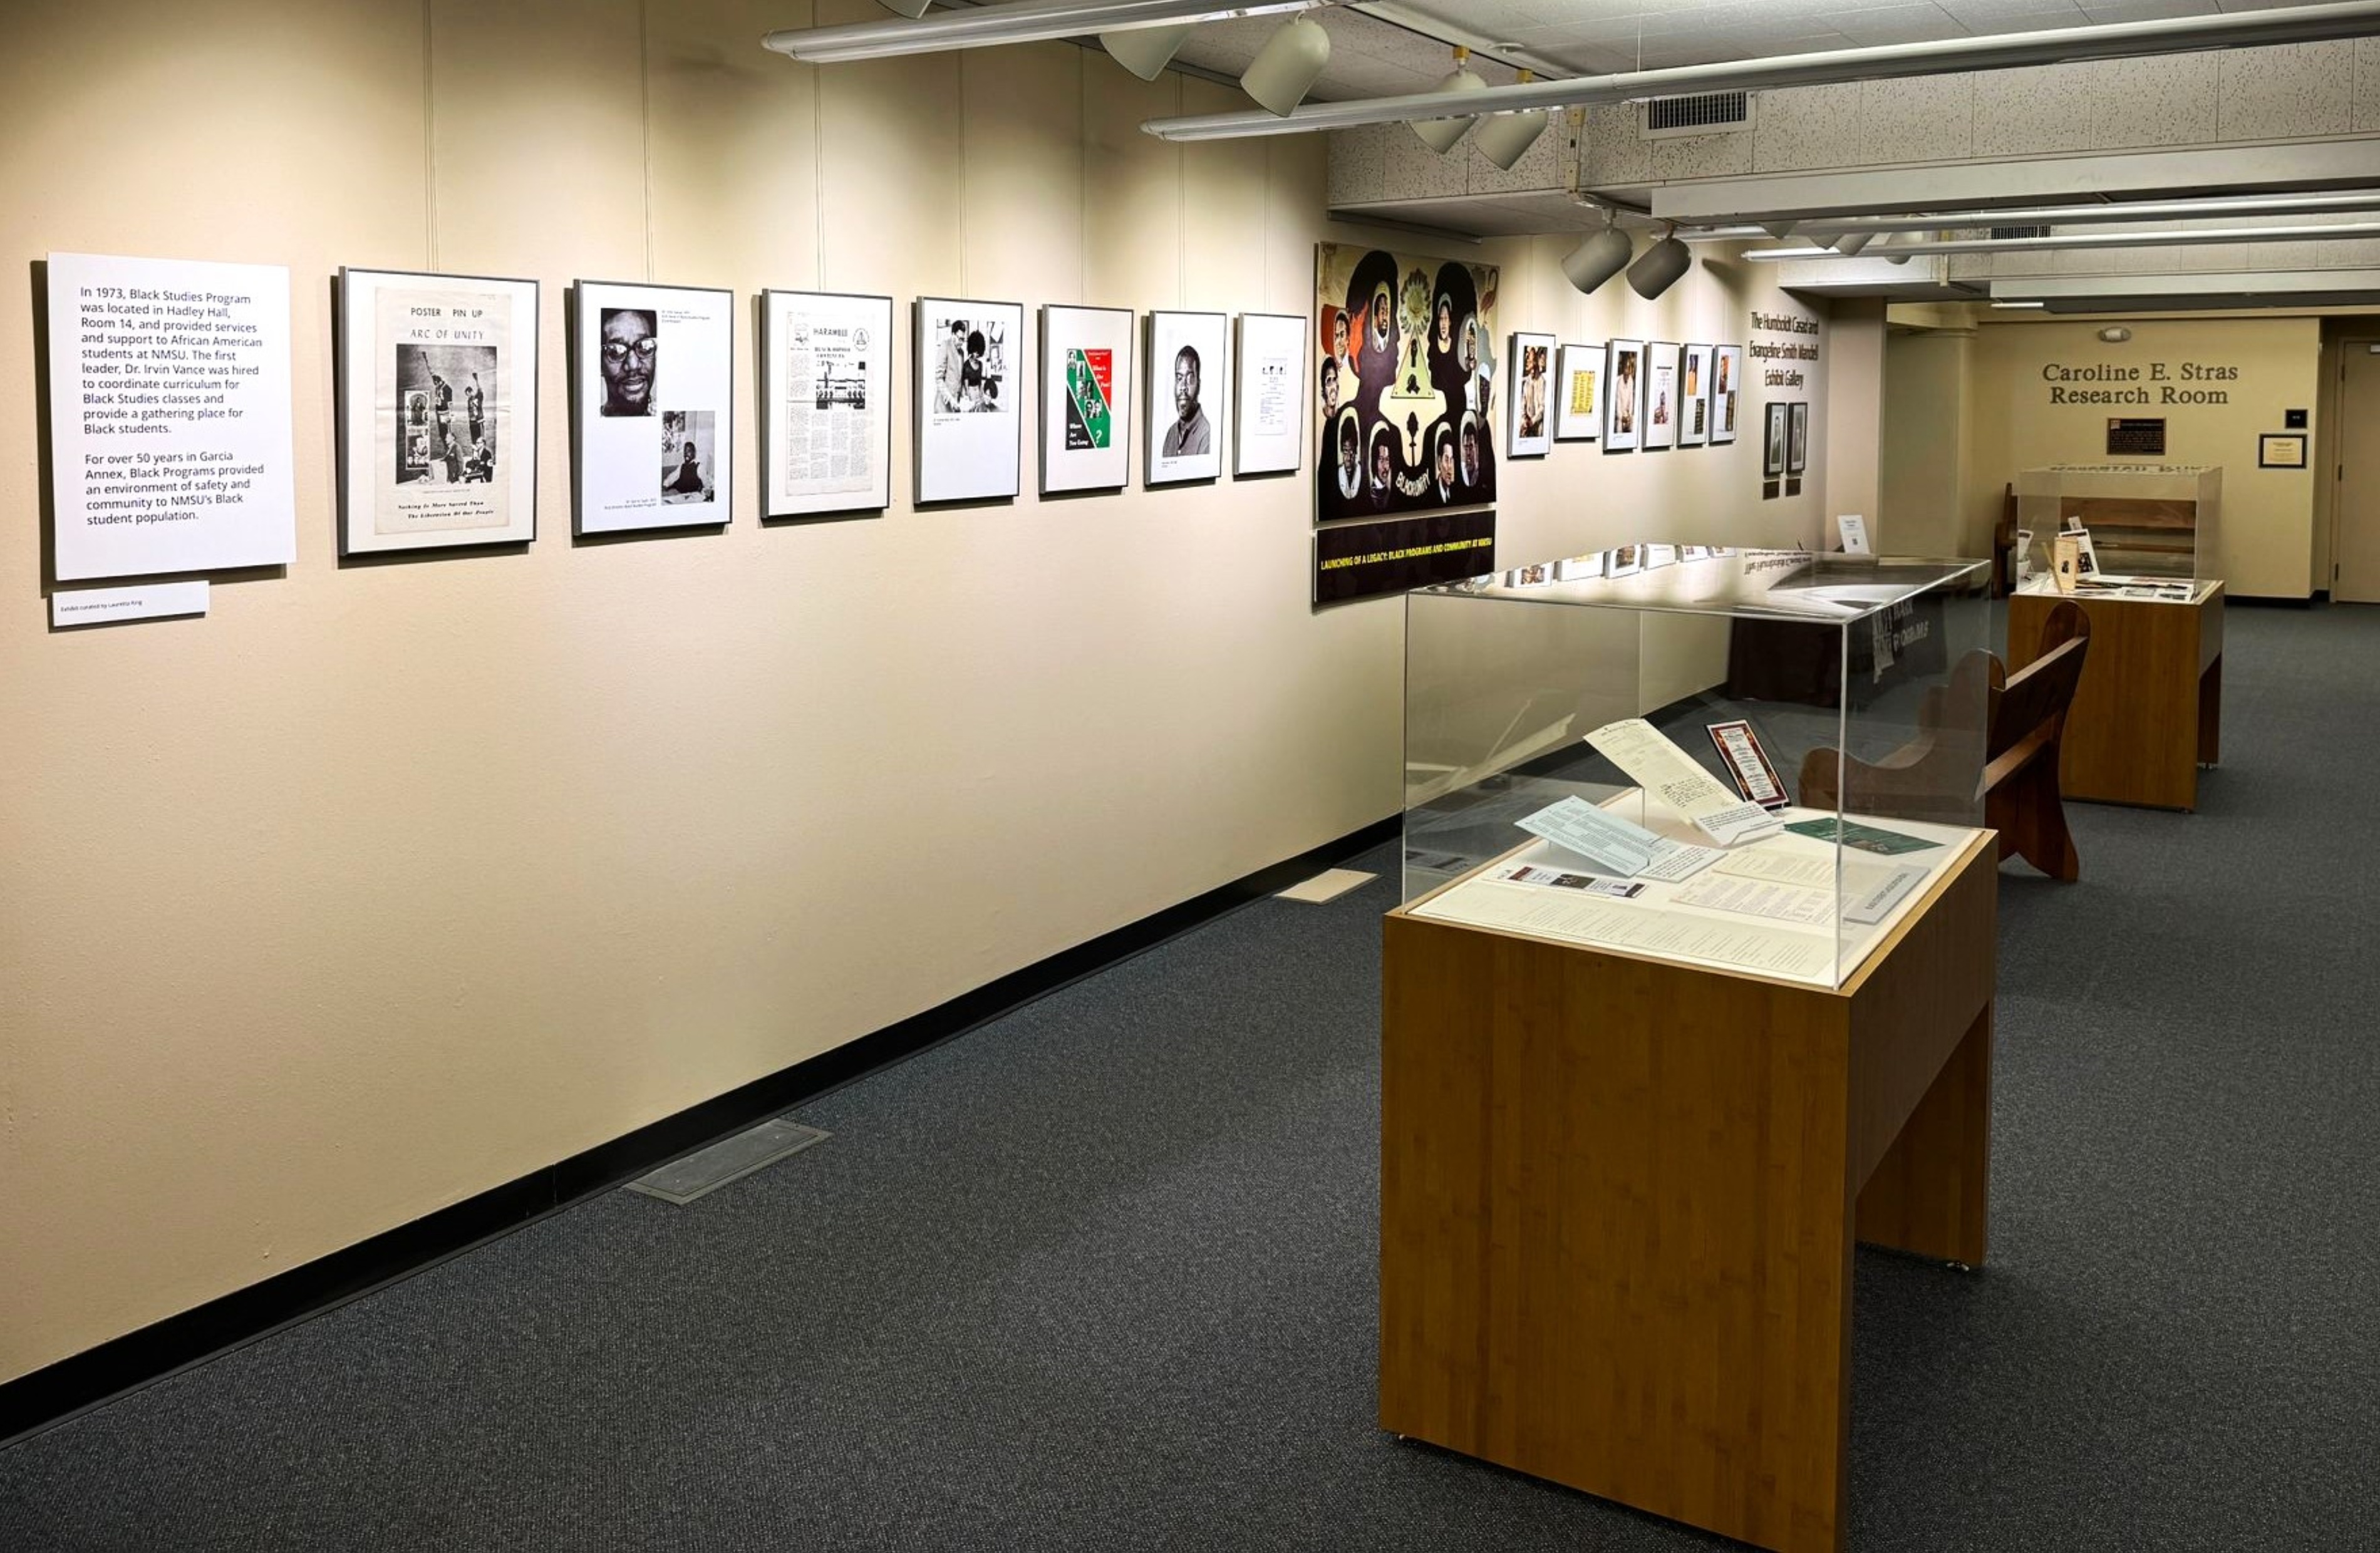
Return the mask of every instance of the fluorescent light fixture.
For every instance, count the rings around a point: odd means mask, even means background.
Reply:
[[[1340,0],[1008,0],[1002,4],[942,10],[911,18],[776,30],[763,38],[764,46],[800,61],[817,64],[840,63],[995,45],[1046,41],[1245,17],[1301,12],[1345,2]]]
[[[1615,227],[1609,226],[1586,238],[1560,262],[1564,273],[1573,286],[1583,294],[1591,294],[1628,266],[1634,250],[1628,235]]]
[[[1485,157],[1503,171],[1511,172],[1546,131],[1550,121],[1548,110],[1536,110],[1525,113],[1492,115],[1480,122],[1472,142]],[[1533,71],[1521,70],[1519,79],[1524,83],[1535,79]]]
[[[1693,261],[1691,249],[1671,234],[1651,246],[1627,271],[1628,285],[1645,300],[1657,299],[1691,270]]]
[[[1997,300],[1988,304],[1992,309],[2009,310],[2043,309],[2047,305],[2041,301],[2015,301]]]
[[[2225,244],[2380,238],[2380,223],[2366,222],[2312,225],[2202,228],[2142,232],[2093,231],[2023,237],[1919,240],[1877,245],[1870,253],[1900,261],[1912,255],[1976,254],[2031,251],[2181,247]],[[1742,258],[1757,261],[1846,258],[1828,247],[1801,248],[1745,250]]]
[[[1414,119],[1410,126],[1424,143],[1441,155],[1450,152],[1476,121],[1472,116]],[[1452,50],[1456,67],[1432,88],[1429,96],[1468,98],[1488,90],[1486,81],[1468,67],[1469,49],[1459,45]]]
[[[2306,214],[2380,211],[2380,188],[2213,197],[1870,215],[1809,216],[1800,222],[1802,229],[1812,234],[1884,233],[2036,224],[2063,225],[2237,216]]]
[[[1103,49],[1123,67],[1144,80],[1154,81],[1165,69],[1196,24],[1182,24],[1106,31],[1099,35]]]
[[[1470,92],[1462,111],[1473,115],[1606,104],[1656,96],[1891,79],[2137,55],[2296,43],[2369,36],[2380,31],[2380,0],[2347,0],[2338,3],[1893,44],[1485,88]],[[1444,118],[1449,105],[1434,91],[1357,101],[1311,104],[1286,117],[1244,113],[1152,119],[1143,131],[1169,140],[1221,140]]]
[[[1331,46],[1330,33],[1310,18],[1300,15],[1277,30],[1240,79],[1243,90],[1272,115],[1284,115],[1295,109],[1319,77],[1329,59]]]

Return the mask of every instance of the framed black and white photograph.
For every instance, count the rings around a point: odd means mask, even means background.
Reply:
[[[1681,346],[1674,343],[1652,342],[1645,347],[1642,447],[1646,451],[1665,451],[1677,445],[1679,430],[1681,381]]]
[[[1553,428],[1555,440],[1566,442],[1594,442],[1599,440],[1606,413],[1606,372],[1608,354],[1605,345],[1562,345],[1559,347]]]
[[[1608,560],[1606,574],[1609,578],[1618,579],[1635,575],[1644,569],[1644,545],[1628,545],[1615,548],[1607,552]]]
[[[1553,394],[1558,343],[1552,334],[1516,332],[1511,336],[1509,357],[1507,455],[1517,459],[1548,456],[1554,440]]]
[[[1732,443],[1737,439],[1737,419],[1742,368],[1742,346],[1730,345],[1713,346],[1709,442],[1715,445]]]
[[[537,281],[346,268],[341,271],[337,376],[341,555],[529,542],[535,538],[540,291]]]
[[[1703,345],[1688,344],[1682,346],[1680,377],[1677,441],[1679,447],[1696,447],[1706,445],[1709,439],[1710,378],[1712,347]]]
[[[579,535],[724,525],[731,520],[734,424],[734,293],[725,289],[581,281],[574,285],[573,457],[575,528]]]
[[[1018,402],[1025,389],[1017,375],[1024,359],[1024,309],[1017,303],[920,297],[916,305],[915,378],[915,426],[916,500],[921,503],[1013,499],[1021,492],[1022,417]]]
[[[892,389],[894,304],[891,297],[771,289],[760,293],[759,347],[762,358],[760,445],[763,517],[786,518],[885,510],[891,504]]]
[[[1133,310],[1051,304],[1040,309],[1041,381],[1039,490],[1043,494],[1123,490],[1128,485],[1132,396],[1132,353],[1135,317]]]
[[[1607,345],[1603,449],[1607,454],[1633,451],[1642,445],[1645,346],[1643,341],[1613,339]]]
[[[1149,314],[1148,370],[1150,382],[1144,484],[1149,487],[1220,479],[1224,431],[1222,406],[1229,377],[1226,347],[1229,320],[1225,313],[1159,310]]]
[[[1783,402],[1774,402],[1767,406],[1765,447],[1763,467],[1765,476],[1772,480],[1785,473],[1788,407]]]
[[[1809,406],[1807,401],[1795,401],[1790,406],[1786,473],[1792,475],[1802,474],[1807,468],[1809,431]]]
[[[1303,316],[1243,312],[1237,321],[1235,390],[1232,418],[1235,477],[1293,474],[1300,468],[1304,445],[1304,408],[1306,398],[1306,345],[1309,324]]]

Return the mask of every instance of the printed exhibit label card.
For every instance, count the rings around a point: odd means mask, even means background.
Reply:
[[[285,267],[55,253],[48,257],[50,439],[55,482],[55,576],[69,580],[287,564],[295,558],[289,274]]]
[[[55,590],[51,597],[51,622],[54,628],[79,627],[160,617],[206,615],[210,608],[210,582],[198,580],[130,587]]]

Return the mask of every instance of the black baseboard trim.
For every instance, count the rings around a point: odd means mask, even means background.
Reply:
[[[368,1294],[642,1175],[662,1164],[924,1051],[1398,835],[1400,820],[1392,816],[1018,970],[936,1007],[472,1197],[0,1385],[0,1449],[128,1393]]]

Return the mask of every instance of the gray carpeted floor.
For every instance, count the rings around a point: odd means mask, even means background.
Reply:
[[[0,1545],[11,1548],[1693,1548],[1717,1540],[1379,1434],[1374,1426],[1377,916],[1392,902],[1387,880],[1322,908],[1267,901],[803,1112],[834,1139],[685,1209],[619,1193],[0,1453]],[[2380,1541],[2380,911],[2371,774],[2380,766],[2380,610],[2239,610],[2230,612],[2226,760],[2195,816],[2078,808],[2085,882],[2058,888],[2011,864],[2004,878],[1992,1267],[1973,1278],[1864,1252],[1858,1268],[1852,1545],[1864,1549],[2349,1548]]]

